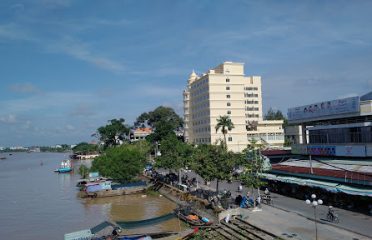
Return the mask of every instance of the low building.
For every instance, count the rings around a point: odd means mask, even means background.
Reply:
[[[143,140],[149,135],[153,133],[152,128],[137,128],[135,129],[131,129],[130,134],[130,141],[133,142],[141,140]]]
[[[298,137],[302,138],[299,144],[292,145],[292,153],[297,154],[324,156],[353,157],[372,157],[372,92],[360,97],[353,97],[316,103],[308,105],[292,108],[288,110],[288,124],[301,126],[301,133]]]
[[[282,148],[284,143],[284,139],[283,120],[266,120],[262,121],[258,121],[257,123],[257,127],[252,129],[249,129],[247,135],[249,140],[252,139],[256,140],[257,142],[258,143],[263,145],[267,148]]]
[[[325,204],[366,212],[372,211],[372,205],[370,205],[372,197],[372,91],[367,95],[320,102],[288,109],[288,123],[292,127],[294,139],[299,141],[292,145],[291,153],[295,155],[291,159],[272,165],[272,170],[264,176],[278,192],[296,196],[302,198],[311,191],[321,194],[326,200]],[[356,207],[353,202],[359,202]],[[296,130],[299,135],[296,137]]]

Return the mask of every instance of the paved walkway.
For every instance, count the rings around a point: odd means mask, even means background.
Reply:
[[[316,239],[315,232],[315,225],[314,221],[297,214],[279,209],[271,206],[264,205],[262,207],[262,211],[252,211],[247,220],[250,223],[273,233],[278,236],[282,237],[284,239],[309,240]],[[318,222],[317,224],[318,236],[318,240],[362,240],[372,239],[368,237],[336,227],[331,225]]]
[[[303,201],[273,193],[271,193],[274,205],[272,206],[262,205],[263,211],[257,212],[252,212],[252,216],[248,220],[258,226],[274,232],[278,235],[290,239],[315,239],[315,229],[313,208],[309,206]],[[340,221],[337,225],[326,221],[327,206],[317,206],[318,235],[318,239],[349,239],[353,240],[360,239],[372,239],[372,217],[363,214],[335,208],[336,213],[339,215]],[[238,193],[237,190],[240,182],[235,181],[231,183],[223,182],[219,183],[219,190],[227,190],[231,191],[233,198],[238,194],[246,194],[247,189],[243,188],[243,193]],[[197,177],[200,188],[211,190],[215,190],[216,184],[215,180],[208,186],[199,183],[204,183],[203,179],[194,173],[190,172],[186,174],[190,177]]]

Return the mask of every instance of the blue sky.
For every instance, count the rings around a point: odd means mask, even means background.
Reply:
[[[161,104],[172,107],[182,115],[182,93],[191,70],[202,73],[224,61],[244,62],[246,75],[261,75],[263,80],[264,112],[271,106],[286,113],[288,107],[367,93],[372,90],[372,30],[370,24],[372,20],[372,1],[243,1],[193,0],[177,1],[171,0],[97,1],[41,0],[13,1],[1,0],[0,8],[0,146],[25,145],[49,145],[63,143],[75,143],[92,140],[91,134],[110,119],[122,117],[130,124],[143,112],[152,110]]]

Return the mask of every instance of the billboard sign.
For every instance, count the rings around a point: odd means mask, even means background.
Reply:
[[[372,146],[366,146],[366,156],[371,157],[372,157]]]
[[[363,146],[348,146],[345,145],[341,146],[337,146],[336,149],[336,156],[342,156],[359,157],[365,157],[366,155],[366,148],[363,144]]]
[[[360,111],[360,97],[348,97],[350,98],[338,99],[339,100],[326,101],[308,105],[292,108],[288,109],[288,120],[301,120],[312,119],[320,117],[327,116],[342,114],[355,113]]]
[[[320,146],[316,146],[310,145],[311,146],[307,146],[307,152],[309,155],[326,156],[335,156],[336,154],[336,147],[334,146],[323,146],[325,145]]]

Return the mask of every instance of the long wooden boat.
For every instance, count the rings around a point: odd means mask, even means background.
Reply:
[[[146,183],[139,185],[130,186],[122,185],[107,185],[111,182],[109,181],[105,181],[105,182],[107,186],[103,187],[99,187],[96,191],[93,187],[97,186],[98,183],[102,186],[103,182],[97,183],[90,183],[86,184],[82,191],[78,192],[78,196],[82,198],[95,198],[108,197],[126,195],[135,194],[143,192],[148,189],[151,185],[147,185]]]
[[[212,221],[207,218],[200,215],[190,208],[186,208],[179,208],[175,210],[175,213],[178,218],[184,221],[192,226],[208,226],[212,224]]]

